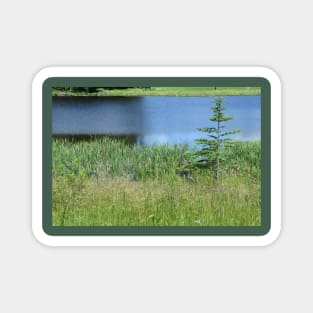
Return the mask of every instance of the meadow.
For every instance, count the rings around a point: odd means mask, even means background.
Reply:
[[[147,147],[130,144],[125,141],[108,137],[97,137],[90,140],[78,140],[54,138],[52,145],[53,150],[52,163],[52,180],[53,226],[261,226],[261,208],[260,171],[261,146],[260,141],[237,142],[231,147],[225,148],[223,152],[225,160],[222,165],[220,182],[216,183],[213,173],[208,169],[194,169],[186,175],[184,165],[192,161],[192,154],[186,145],[171,146],[167,145],[158,145]]]

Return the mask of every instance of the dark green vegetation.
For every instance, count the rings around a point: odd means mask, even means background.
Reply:
[[[207,134],[207,138],[201,138],[196,140],[197,144],[201,145],[201,149],[195,152],[196,159],[194,165],[199,168],[209,168],[213,170],[216,181],[218,182],[219,178],[221,163],[225,161],[223,157],[223,147],[228,146],[226,147],[230,148],[232,144],[232,140],[226,136],[240,132],[240,130],[234,130],[223,132],[223,128],[225,127],[224,123],[232,119],[232,117],[226,116],[224,114],[225,107],[222,106],[223,100],[221,97],[215,97],[215,105],[210,109],[213,111],[213,115],[210,119],[215,125],[215,127],[206,127],[198,128],[198,130]]]
[[[72,141],[68,139],[53,139],[53,167],[52,171],[53,185],[53,225],[58,226],[217,226],[260,226],[261,218],[260,174],[260,161],[261,151],[260,142],[234,142],[233,146],[222,148],[225,160],[220,168],[220,180],[217,186],[212,169],[194,169],[186,175],[183,169],[185,164],[190,163],[194,155],[184,146],[177,146],[171,147],[166,145],[147,147],[140,147],[126,143],[121,140],[103,137],[87,141]]]
[[[137,88],[111,88],[89,87],[63,87],[53,88],[52,95],[55,96],[121,96],[229,96],[252,95],[260,95],[261,89],[258,87],[213,87],[159,87]]]

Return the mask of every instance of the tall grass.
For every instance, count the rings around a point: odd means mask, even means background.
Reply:
[[[225,148],[222,176],[221,183],[217,186],[209,170],[194,170],[189,180],[181,174],[182,165],[191,160],[191,154],[187,146],[178,146],[157,145],[150,147],[138,147],[134,145],[129,145],[120,140],[105,137],[87,141],[79,141],[75,142],[68,139],[53,139],[53,164],[52,168],[53,186],[53,225],[65,225],[90,226],[95,225],[110,226],[114,225],[131,226],[203,226],[207,225],[216,226],[251,226],[260,225],[260,142],[236,142],[232,148]]]
[[[82,141],[74,142],[68,139],[54,139],[53,144],[53,176],[70,176],[77,177],[81,176],[88,177],[92,176],[100,179],[120,177],[133,177],[133,179],[162,178],[171,176],[173,177],[177,176],[176,170],[180,163],[189,158],[188,150],[187,146],[172,146],[163,145],[161,146],[155,145],[151,147],[139,147],[135,145],[129,145],[120,140],[107,137],[103,137],[88,141]]]

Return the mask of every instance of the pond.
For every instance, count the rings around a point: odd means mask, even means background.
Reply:
[[[214,97],[185,97],[163,96],[125,97],[70,97],[53,97],[52,120],[52,129],[53,135],[66,136],[98,135],[123,136],[132,137],[138,145],[150,145],[155,143],[182,144],[194,145],[194,139],[203,137],[205,133],[197,131],[197,127],[215,127],[214,123],[208,119],[213,115],[210,109],[214,104]],[[233,135],[233,139],[248,140],[259,140],[261,135],[261,96],[224,96],[223,105],[227,109],[223,112],[234,119],[226,122],[224,130],[240,129],[240,133]]]

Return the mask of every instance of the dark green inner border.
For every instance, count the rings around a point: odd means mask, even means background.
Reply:
[[[43,199],[43,218],[42,222],[43,230],[49,235],[126,235],[130,236],[139,235],[208,235],[213,236],[264,235],[269,232],[271,225],[270,214],[271,216],[271,161],[270,156],[271,126],[271,108],[270,97],[271,91],[270,84],[265,78],[259,77],[135,77],[101,77],[97,78],[93,77],[52,77],[45,80],[43,84],[43,117],[42,115],[43,147],[42,155],[43,159],[43,169],[42,167],[43,179],[42,191]],[[261,87],[261,171],[261,226],[246,227],[234,226],[222,226],[218,227],[202,226],[184,226],[160,227],[152,226],[146,227],[124,226],[52,226],[52,95],[52,87],[63,87],[61,86],[84,87],[104,86],[111,87],[147,87],[151,86],[156,87],[204,87],[208,86],[225,87],[242,87],[246,86],[255,87]]]

